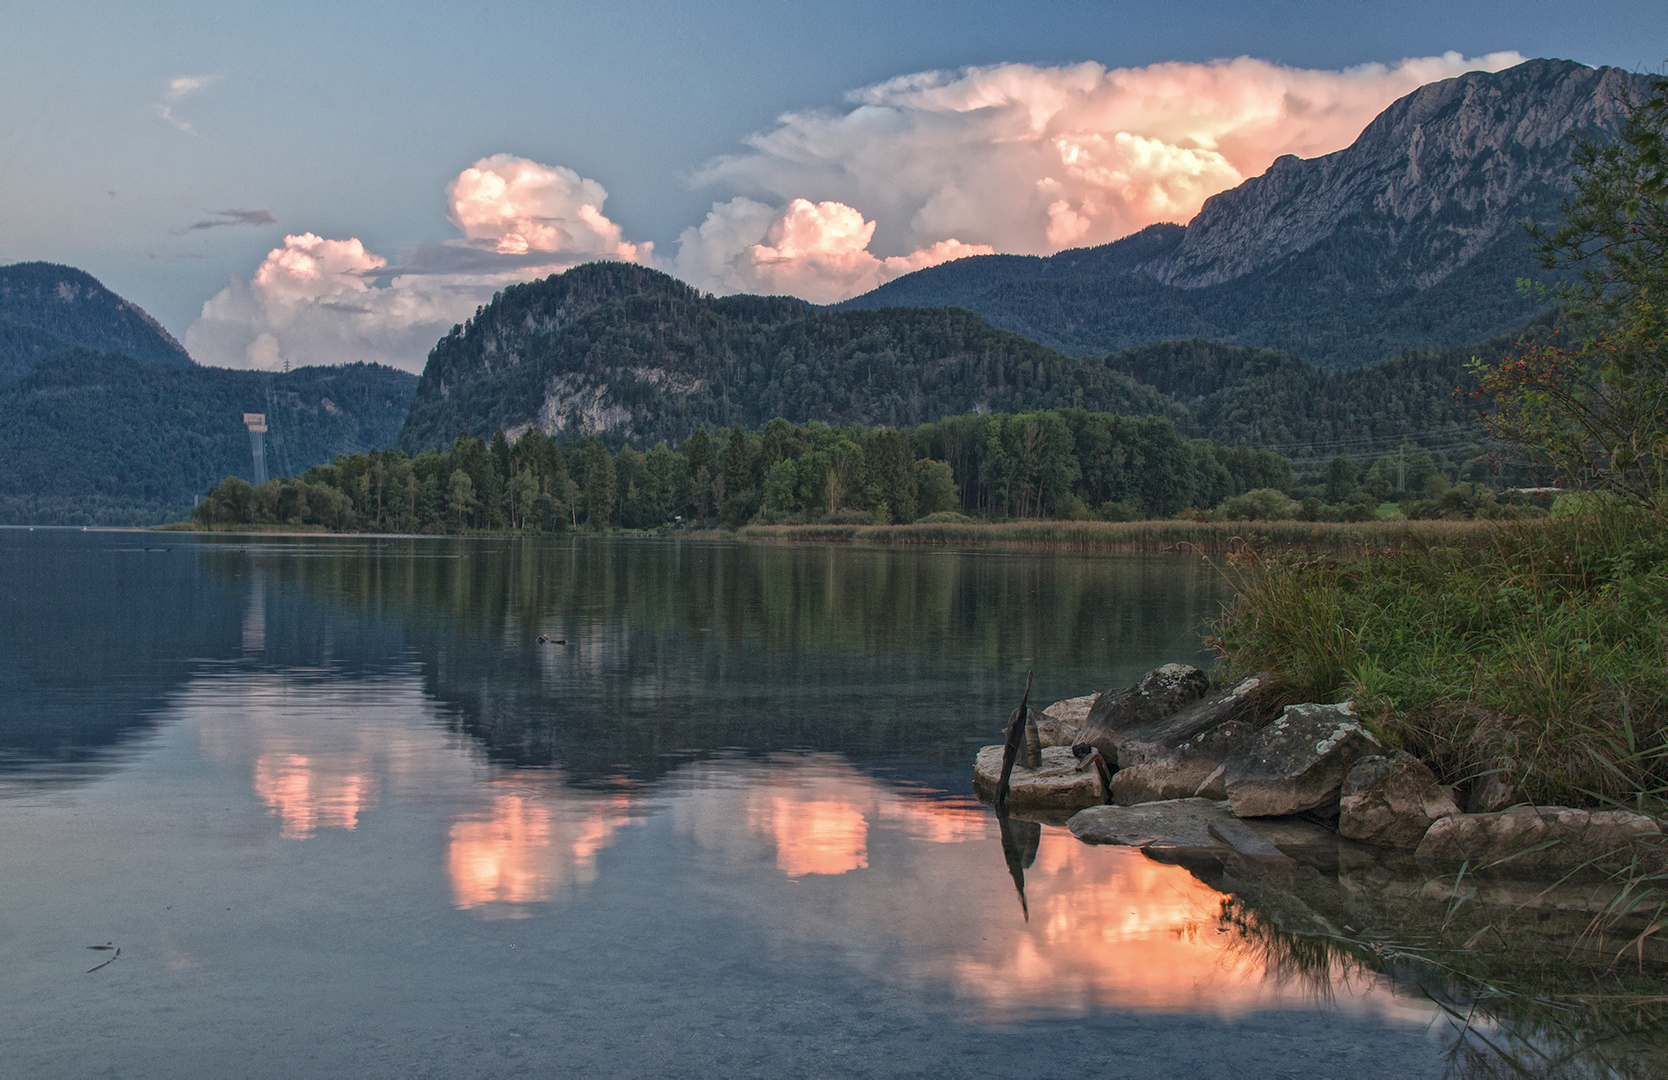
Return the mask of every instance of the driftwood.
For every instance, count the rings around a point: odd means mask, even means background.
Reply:
[[[1028,704],[1033,672],[1028,672],[1025,690],[1020,706],[1010,717],[1005,736],[1002,768],[994,799],[996,810],[999,816],[1006,816],[1011,773],[1016,762],[1022,740],[1028,743],[1037,737],[1035,725],[1030,721]],[[1037,752],[1036,764],[1040,764],[1040,739]]]

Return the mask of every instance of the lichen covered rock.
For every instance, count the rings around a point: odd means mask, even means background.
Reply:
[[[1224,789],[1235,816],[1250,817],[1290,815],[1329,806],[1337,800],[1344,779],[1359,758],[1382,752],[1382,744],[1362,727],[1349,702],[1341,705],[1304,704],[1288,706],[1280,718],[1236,746],[1225,759]]]

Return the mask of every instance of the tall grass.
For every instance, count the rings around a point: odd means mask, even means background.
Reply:
[[[1382,737],[1420,756],[1450,782],[1467,782],[1500,769],[1524,799],[1543,803],[1661,807],[1668,783],[1668,532],[1648,513],[1596,505],[1573,517],[1490,525],[1467,534],[1411,534],[1407,543],[1368,554],[1263,553],[1243,548],[1227,560],[1238,598],[1219,626],[1215,644],[1233,671],[1266,670],[1278,675],[1289,697],[1325,701],[1352,698]]]
[[[1250,548],[1318,550],[1393,548],[1411,544],[1426,546],[1476,534],[1486,523],[1445,521],[1333,523],[1288,522],[1195,522],[1182,519],[1122,522],[1039,521],[918,523],[905,525],[755,525],[742,528],[737,535],[750,539],[892,545],[995,546],[1078,551],[1121,551],[1154,552],[1180,550],[1219,555]]]

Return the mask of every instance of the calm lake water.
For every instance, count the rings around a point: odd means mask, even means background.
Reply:
[[[1203,628],[1226,596],[1215,570],[1197,558],[899,550],[661,541],[266,538],[0,530],[0,1074],[20,1076],[233,1076],[774,1075],[1443,1076],[1464,1036],[1415,983],[1328,961],[1303,973],[1232,913],[1204,875],[1124,849],[1088,847],[1055,825],[1035,831],[1023,914],[995,818],[971,797],[972,754],[994,738],[1032,668],[1039,703],[1125,683],[1163,661],[1200,661]]]

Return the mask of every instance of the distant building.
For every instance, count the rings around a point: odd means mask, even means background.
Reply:
[[[243,421],[250,434],[253,459],[254,483],[257,487],[268,481],[264,451],[264,435],[267,430],[265,413],[243,413]]]

